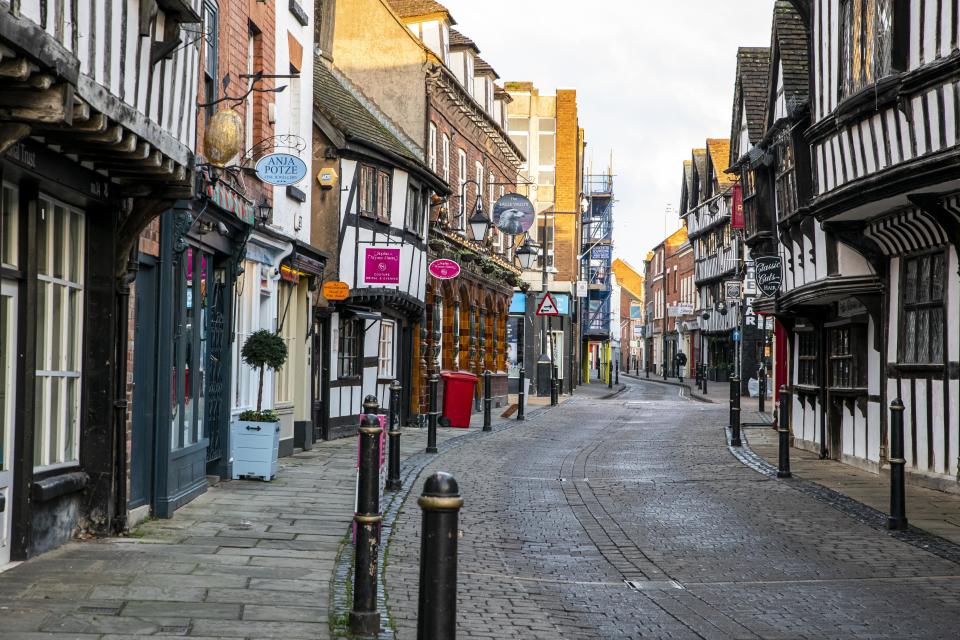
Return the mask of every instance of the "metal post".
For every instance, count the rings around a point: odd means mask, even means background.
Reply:
[[[525,369],[521,367],[519,373],[518,406],[517,420],[521,421],[525,420],[526,385],[526,374]]]
[[[400,407],[402,386],[398,380],[394,380],[390,387],[390,416],[388,436],[389,442],[388,474],[385,489],[391,491],[399,490],[402,485],[400,478]]]
[[[890,406],[890,426],[891,430],[890,453],[889,459],[891,484],[890,513],[887,524],[887,529],[898,530],[905,530],[909,528],[905,508],[905,465],[904,440],[904,405],[899,398],[893,400]]]
[[[735,376],[730,376],[730,425],[732,434],[731,441],[732,446],[737,447],[742,446],[740,428],[740,380]]]
[[[417,640],[456,640],[457,563],[459,528],[459,512],[463,503],[456,480],[448,473],[438,472],[427,479],[418,502],[422,510],[422,523],[417,632]]]
[[[777,421],[779,438],[779,462],[777,476],[779,478],[790,478],[792,475],[790,469],[789,435],[790,427],[790,411],[791,403],[790,394],[785,384],[780,387],[780,400],[778,417]]]
[[[438,407],[438,398],[439,376],[436,374],[432,374],[429,379],[428,386],[428,432],[426,453],[438,453],[436,441],[437,439],[437,428],[439,416]]]
[[[615,363],[615,374],[616,376],[615,381],[619,386],[619,358]]]
[[[559,390],[558,387],[558,374],[557,367],[553,365],[552,369],[551,386],[551,406],[556,406],[558,403]]]
[[[607,376],[608,388],[613,389],[613,381],[612,358],[612,351],[608,354],[607,367]]]
[[[765,413],[765,404],[766,386],[767,382],[766,377],[766,367],[764,363],[761,363],[760,378],[758,382],[759,384],[759,399],[758,408],[760,413]]]
[[[706,363],[703,364],[703,382],[702,391],[705,396],[707,394],[708,378],[708,368]]]
[[[484,381],[484,393],[483,406],[484,414],[482,431],[491,431],[492,429],[491,423],[492,395],[492,372],[489,370],[485,370],[483,375]]]
[[[382,518],[379,509],[379,471],[381,426],[377,415],[368,413],[363,419],[360,429],[360,459],[357,500],[358,508],[354,517],[357,530],[355,550],[355,566],[352,610],[348,616],[351,633],[363,636],[376,636],[380,629],[380,615],[377,609],[377,591],[379,531]],[[375,398],[372,404],[376,406]]]

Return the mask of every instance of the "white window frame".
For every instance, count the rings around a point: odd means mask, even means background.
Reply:
[[[476,160],[475,165],[476,191],[477,198],[482,198],[483,191],[482,186],[484,183],[483,176],[484,178],[484,168],[482,163]]]
[[[275,374],[274,397],[275,407],[294,404],[295,398],[295,388],[294,384],[298,377],[293,369],[297,364],[298,358],[295,357],[296,325],[296,320],[299,316],[298,307],[298,285],[285,281],[279,281],[277,289],[277,323],[283,318],[283,324],[278,333],[286,345],[289,356],[284,364]],[[292,298],[287,306],[288,295]]]
[[[392,320],[382,319],[378,344],[378,376],[381,378],[388,378],[392,379],[396,377],[395,359],[396,323]]]
[[[442,148],[443,160],[442,164],[444,181],[449,185],[450,179],[450,138],[447,134],[443,134],[442,141]]]
[[[36,368],[36,392],[38,397],[35,427],[34,461],[35,469],[44,469],[73,464],[79,460],[79,437],[81,425],[82,361],[86,221],[84,211],[42,194],[39,199],[40,219],[37,225],[49,225],[44,237],[38,237],[38,242],[44,239],[46,246],[45,264],[38,264],[37,282],[38,296],[46,299],[38,328],[43,337],[38,336]],[[62,245],[56,248],[55,209],[60,209],[66,217],[61,234]],[[64,266],[64,273],[58,276],[54,273],[54,262],[59,256],[66,266],[76,259],[74,278]],[[53,300],[60,297],[60,317],[56,327]],[[69,407],[67,388],[73,384],[73,407]],[[57,452],[49,451],[55,429]],[[76,216],[77,229],[66,226],[66,222]],[[57,404],[52,403],[52,391],[56,384]],[[53,358],[52,347],[57,343],[57,362]],[[71,318],[71,292],[75,293]]]
[[[465,189],[467,178],[466,174],[467,170],[467,160],[466,153],[462,148],[458,150],[458,172],[459,188],[458,192],[459,206],[459,228],[465,231],[465,218],[466,206]]]
[[[437,170],[437,126],[431,121],[428,128],[428,166],[435,174]]]

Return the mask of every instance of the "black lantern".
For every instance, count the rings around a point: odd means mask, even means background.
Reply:
[[[521,268],[525,270],[531,268],[538,254],[537,247],[530,242],[529,235],[517,250],[515,254],[520,264]]]
[[[265,196],[258,206],[258,218],[262,224],[266,224],[271,219],[273,208],[268,199]]]
[[[482,198],[478,197],[475,211],[468,221],[474,240],[481,243],[484,240],[491,225],[491,221],[484,212]]]

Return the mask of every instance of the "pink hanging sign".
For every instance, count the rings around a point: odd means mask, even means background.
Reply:
[[[364,284],[400,284],[401,249],[397,248],[389,248],[367,247],[365,251],[365,261]]]
[[[431,262],[428,268],[429,273],[435,278],[443,280],[454,279],[460,274],[461,268],[459,264],[452,260],[446,259],[439,259]]]

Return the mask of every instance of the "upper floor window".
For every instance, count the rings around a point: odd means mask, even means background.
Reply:
[[[442,156],[443,178],[448,185],[450,181],[450,137],[445,133],[442,138],[442,148],[441,146]]]
[[[458,191],[459,209],[459,229],[465,229],[465,219],[466,205],[465,190],[467,178],[467,158],[464,149],[458,149],[458,179],[459,187]]]
[[[556,120],[552,118],[539,118],[538,149],[538,162],[539,166],[538,173],[538,184],[553,186],[555,182],[556,156]]]
[[[511,138],[520,150],[526,160],[529,158],[529,119],[525,117],[520,117],[508,116],[508,132]]]
[[[431,122],[428,129],[428,164],[431,171],[436,172],[437,170],[437,128],[435,124]]]
[[[901,314],[903,319],[900,324],[900,362],[904,364],[942,364],[944,360],[945,253],[938,251],[904,259],[901,275]]]
[[[839,35],[841,96],[849,96],[874,83],[891,73],[893,60],[893,28],[894,0],[841,0]]]
[[[359,200],[361,215],[378,218],[386,222],[390,221],[391,175],[387,171],[368,165],[360,165],[360,196]]]
[[[424,226],[424,215],[423,198],[420,189],[413,185],[409,185],[407,193],[406,208],[406,225],[408,230],[420,236],[423,236]]]
[[[217,4],[208,0],[204,4],[204,33],[205,51],[203,84],[204,88],[204,102],[209,103],[217,99],[218,53],[219,21]],[[214,112],[215,106],[208,106],[205,111],[208,119]]]
[[[798,207],[795,168],[792,146],[788,143],[783,143],[776,146],[776,202],[778,219],[782,220],[795,213]]]

